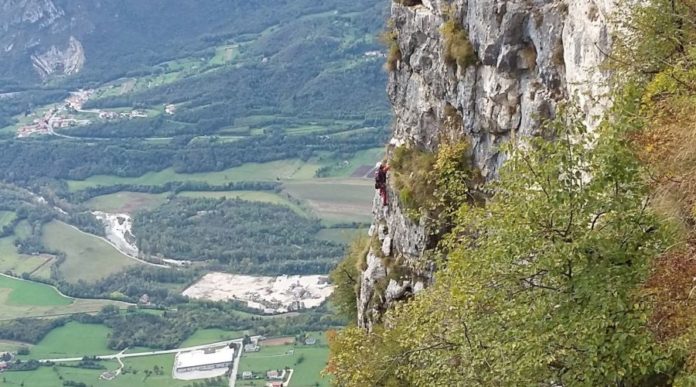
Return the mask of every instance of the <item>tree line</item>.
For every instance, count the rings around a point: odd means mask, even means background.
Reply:
[[[202,199],[176,198],[153,210],[138,213],[133,222],[133,231],[139,248],[144,254],[196,261],[215,261],[239,272],[262,274],[292,274],[325,273],[333,266],[343,251],[343,246],[316,238],[316,234],[321,228],[320,221],[299,215],[286,206],[233,199]]]

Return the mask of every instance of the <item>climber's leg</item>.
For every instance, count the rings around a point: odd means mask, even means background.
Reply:
[[[387,206],[387,192],[386,187],[381,187],[380,190],[380,195],[382,199],[382,202],[383,206]]]

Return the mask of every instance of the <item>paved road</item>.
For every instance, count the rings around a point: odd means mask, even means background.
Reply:
[[[232,371],[230,375],[229,383],[229,387],[235,387],[236,380],[237,378],[238,368],[242,352],[243,352],[243,346],[240,341],[239,347],[239,351],[237,351],[233,365]]]
[[[211,347],[228,345],[231,343],[238,343],[241,345],[243,338],[213,343],[195,346],[174,349],[135,353],[102,355],[95,356],[96,359],[103,360],[113,360],[117,358],[125,358],[149,356],[154,356],[164,354],[174,354],[180,352],[192,351]],[[68,362],[81,361],[84,357],[73,357],[71,358],[60,358],[40,359],[39,362]]]

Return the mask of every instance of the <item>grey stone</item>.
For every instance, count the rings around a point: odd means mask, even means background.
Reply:
[[[615,6],[613,0],[434,0],[426,0],[421,6],[405,7],[393,2],[391,11],[403,59],[398,69],[390,75],[387,90],[394,112],[392,146],[408,145],[436,151],[445,132],[442,122],[445,107],[450,104],[462,114],[461,128],[454,135],[468,140],[472,147],[472,161],[486,180],[494,179],[506,158],[498,149],[507,141],[521,141],[530,136],[538,135],[541,119],[554,116],[558,103],[574,99],[587,114],[586,120],[591,129],[608,105],[606,75],[599,67],[611,45],[611,30],[607,21]],[[392,304],[423,289],[433,280],[433,263],[423,254],[437,242],[429,230],[405,216],[396,193],[389,191],[390,202],[387,210],[375,199],[375,224],[384,225],[387,235],[379,235],[383,248],[388,240],[390,249],[382,251],[390,261],[402,266],[400,272],[411,272],[411,277],[390,281],[383,294],[376,294],[375,283],[386,274],[385,269],[372,258],[361,278],[361,292],[358,302],[359,326],[370,328]],[[478,63],[465,69],[446,64],[443,57],[443,40],[440,29],[446,18],[444,12],[451,4],[456,20],[461,21],[478,56]]]

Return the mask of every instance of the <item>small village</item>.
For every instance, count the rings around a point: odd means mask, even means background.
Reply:
[[[34,135],[54,135],[64,137],[71,137],[56,132],[57,129],[89,125],[97,121],[105,122],[111,121],[137,119],[150,117],[146,111],[138,109],[134,109],[123,111],[119,111],[100,109],[83,109],[83,105],[95,94],[95,90],[79,90],[71,93],[62,105],[52,107],[42,114],[35,112],[27,112],[26,117],[38,116],[29,123],[21,126],[17,129],[17,138],[25,138]],[[164,108],[165,114],[171,115],[176,112],[176,106],[168,103]]]

